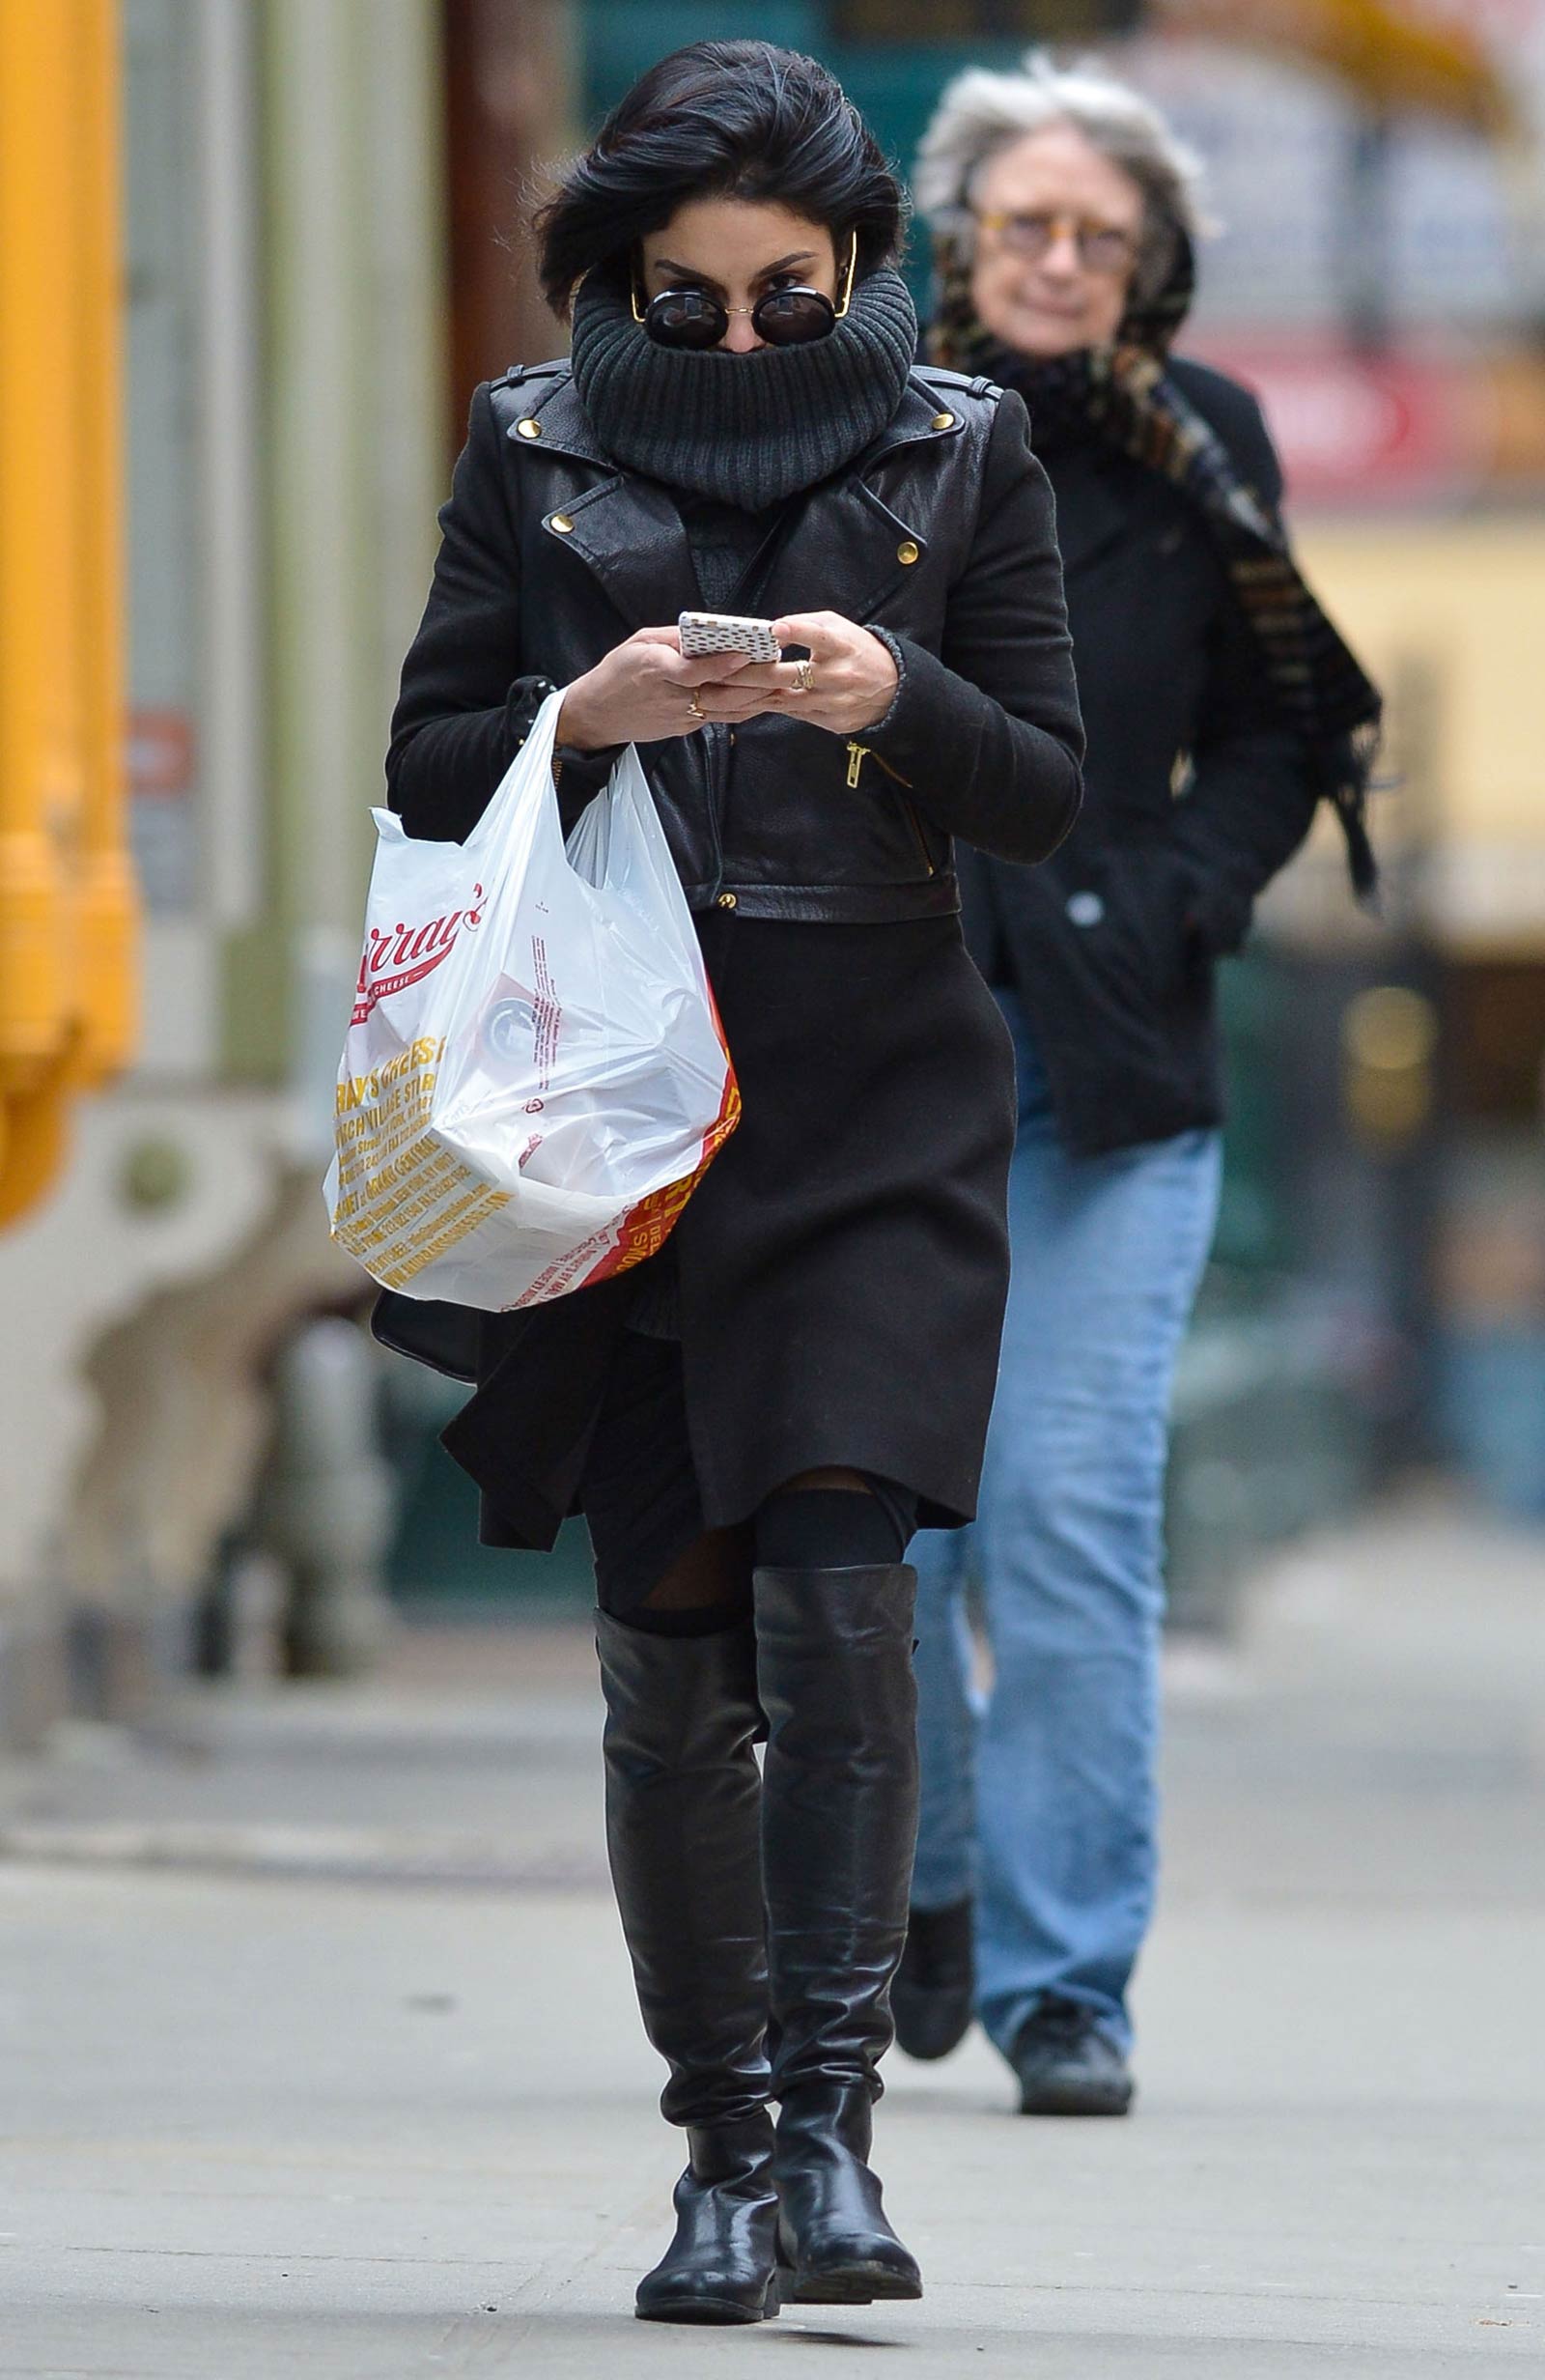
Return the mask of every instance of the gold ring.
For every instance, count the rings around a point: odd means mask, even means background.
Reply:
[[[812,691],[813,675],[813,658],[808,656],[796,664],[794,682],[794,690],[801,694],[807,694]]]
[[[701,721],[706,719],[706,715],[701,706],[697,694],[693,691],[688,703],[688,715],[695,720]]]

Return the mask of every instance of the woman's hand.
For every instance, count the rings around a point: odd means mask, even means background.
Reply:
[[[781,617],[772,625],[780,645],[804,645],[810,653],[808,692],[799,691],[799,675],[804,664],[749,664],[737,674],[733,688],[705,687],[698,699],[709,719],[744,719],[762,712],[799,718],[840,736],[851,736],[876,724],[889,708],[899,684],[896,665],[885,643],[867,629],[830,610]]]
[[[556,741],[584,751],[628,742],[648,743],[694,733],[709,722],[739,723],[762,714],[797,717],[834,734],[848,737],[875,724],[890,707],[899,677],[888,647],[869,630],[830,610],[787,616],[772,624],[780,645],[804,645],[810,653],[808,692],[800,690],[801,664],[754,664],[734,652],[684,659],[674,626],[640,629],[569,687],[560,715]]]
[[[729,652],[690,659],[682,657],[676,627],[647,627],[636,632],[568,687],[558,721],[557,741],[585,751],[615,744],[654,742],[695,733],[711,719],[743,720],[766,703],[763,693],[739,694],[735,683],[746,667],[745,658]]]

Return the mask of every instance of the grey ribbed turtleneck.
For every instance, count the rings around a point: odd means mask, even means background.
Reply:
[[[828,337],[801,347],[765,348],[746,354],[685,352],[657,346],[633,320],[627,290],[592,274],[575,301],[572,357],[576,385],[601,443],[619,462],[671,486],[757,513],[831,475],[872,441],[894,416],[916,354],[917,324],[910,295],[899,273],[884,268],[856,285],[850,311]]]

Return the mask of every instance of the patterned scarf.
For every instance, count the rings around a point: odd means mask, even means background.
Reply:
[[[1319,792],[1335,808],[1345,838],[1352,885],[1360,901],[1372,901],[1378,870],[1366,828],[1366,795],[1381,738],[1382,699],[1305,581],[1294,560],[1282,524],[1245,481],[1216,432],[1176,384],[1166,369],[1168,353],[1194,294],[1194,263],[1190,241],[1182,240],[1170,276],[1153,298],[1131,304],[1113,342],[1043,362],[1023,357],[995,340],[974,316],[969,258],[946,237],[935,248],[940,305],[926,344],[930,359],[946,368],[985,375],[1025,394],[1037,429],[1091,431],[1120,453],[1169,480],[1194,504],[1217,548],[1249,628],[1256,640],[1281,720],[1306,742]]]

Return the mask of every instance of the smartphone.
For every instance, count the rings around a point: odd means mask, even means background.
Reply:
[[[698,658],[722,652],[743,655],[757,663],[777,662],[781,652],[770,622],[757,618],[684,610],[679,616],[680,648],[684,657]]]

